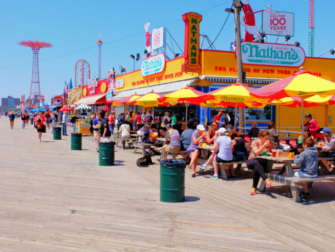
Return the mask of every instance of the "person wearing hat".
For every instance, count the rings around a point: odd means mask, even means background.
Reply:
[[[214,179],[218,179],[219,165],[219,163],[231,162],[233,161],[232,148],[232,141],[230,137],[226,135],[226,129],[224,128],[220,128],[216,133],[216,138],[214,142],[214,147],[213,152],[211,156],[207,162],[204,165],[208,164],[213,161],[214,167],[214,175],[211,177]],[[234,170],[230,169],[231,175],[234,175],[233,171]]]
[[[198,158],[199,157],[201,152],[196,148],[200,143],[204,143],[207,139],[207,135],[205,127],[202,125],[197,125],[197,127],[195,131],[194,131],[192,135],[192,139],[191,143],[187,149],[187,158],[188,156],[191,160],[189,166],[192,170],[192,177],[194,177],[196,176],[195,172],[197,164]]]
[[[324,145],[322,148],[322,153],[320,154],[324,157],[335,157],[335,136],[333,136],[331,130],[328,128],[322,128],[324,129],[320,132],[324,137],[325,144]],[[331,168],[327,161],[326,160],[322,160],[323,163],[330,172],[334,172],[334,168]]]
[[[304,126],[307,126],[310,130],[311,135],[315,140],[316,138],[317,134],[318,136],[318,130],[319,132],[320,128],[316,120],[312,119],[312,115],[308,113],[305,115],[305,119]]]

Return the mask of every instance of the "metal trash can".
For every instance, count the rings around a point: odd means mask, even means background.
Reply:
[[[185,200],[185,172],[186,162],[181,160],[161,160],[160,163],[160,200],[163,202],[181,202]]]
[[[71,136],[71,150],[82,150],[82,134],[80,133],[72,133]]]
[[[114,164],[115,154],[114,150],[115,142],[111,142],[105,143],[100,142],[99,145],[99,165],[102,166],[113,166]]]
[[[62,128],[60,127],[54,127],[53,130],[53,140],[61,140],[61,132]]]

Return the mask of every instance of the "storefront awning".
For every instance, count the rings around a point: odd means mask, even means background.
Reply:
[[[170,82],[165,84],[161,84],[144,87],[131,89],[119,92],[117,95],[112,98],[108,99],[109,101],[118,99],[136,94],[141,95],[147,94],[149,92],[154,92],[162,94],[166,94],[186,87],[191,85],[192,83],[198,79],[198,77],[194,78],[193,78],[180,81]]]
[[[81,104],[93,105],[97,103],[99,103],[103,104],[105,102],[101,101],[101,102],[99,101],[105,98],[106,94],[99,94],[101,95],[97,95],[85,97],[81,99],[75,103],[73,104],[76,106],[80,105]]]

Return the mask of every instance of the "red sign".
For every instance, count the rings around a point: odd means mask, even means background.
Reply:
[[[95,83],[96,82],[92,81],[91,80],[92,84],[83,86],[83,93],[82,95],[83,97],[90,96],[107,93],[109,84],[109,82],[107,78],[106,79],[100,80]]]

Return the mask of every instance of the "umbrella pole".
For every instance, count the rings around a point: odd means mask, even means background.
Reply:
[[[235,112],[234,117],[235,115],[234,124],[235,130],[237,130],[237,125],[236,121],[237,117],[237,102],[235,102]]]
[[[187,98],[186,100],[185,107],[186,107],[185,122],[185,129],[187,129],[187,124],[188,118],[187,120],[188,116],[188,107]]]
[[[278,127],[280,133],[280,107],[282,106],[278,106],[278,114],[279,112],[278,117]]]
[[[304,101],[302,97],[301,99],[301,117],[302,125],[301,123],[302,127],[302,141],[304,141],[304,124],[303,126],[304,120]]]

